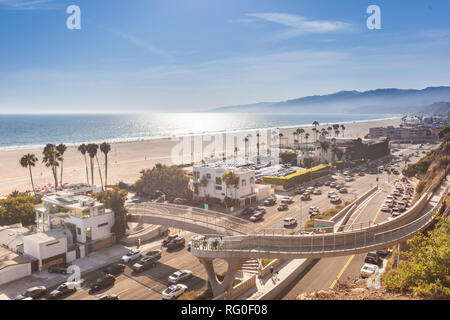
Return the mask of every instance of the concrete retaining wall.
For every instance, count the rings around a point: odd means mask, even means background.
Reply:
[[[159,236],[168,230],[168,228],[164,226],[153,226],[144,232],[138,233],[130,235],[127,237],[123,239],[121,239],[120,243],[126,245],[137,245],[140,239],[142,244],[143,243],[147,242]]]
[[[336,222],[338,220],[343,216],[351,209],[354,204],[358,205],[364,201],[375,192],[378,190],[378,187],[374,187],[348,205],[331,218],[329,220]]]
[[[246,292],[252,288],[256,286],[256,275],[253,275],[252,277],[240,283],[234,287],[230,290],[219,296],[213,299],[214,300],[232,300],[238,297]]]

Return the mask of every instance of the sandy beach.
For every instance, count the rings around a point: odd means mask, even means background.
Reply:
[[[112,143],[109,155],[108,176],[108,185],[121,181],[134,183],[139,177],[142,169],[152,168],[157,163],[172,165],[171,151],[178,142],[170,139],[156,139],[144,141]],[[0,151],[0,195],[6,195],[15,189],[21,191],[31,190],[31,186],[28,169],[20,167],[19,160],[24,154],[33,153],[40,159],[32,170],[35,185],[40,186],[54,183],[51,170],[41,163],[43,149],[22,149],[16,150]],[[84,159],[76,147],[68,147],[64,157],[64,165],[63,182],[74,183],[87,182]],[[364,137],[369,131],[370,127],[393,125],[398,126],[401,122],[400,118],[359,122],[345,123],[345,137],[353,138]],[[292,143],[294,138],[292,133],[297,127],[280,129],[283,134],[283,145],[287,141]],[[314,135],[312,131],[312,126],[307,127],[301,127],[311,134],[309,141],[314,141]],[[94,183],[99,184],[98,168],[94,168]],[[99,151],[98,158],[103,170],[104,155]],[[328,124],[321,124],[318,128],[328,127]],[[204,148],[210,143],[204,142]]]

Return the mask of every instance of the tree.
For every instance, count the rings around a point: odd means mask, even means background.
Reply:
[[[327,152],[330,147],[330,143],[326,141],[322,141],[321,143],[320,141],[320,147],[322,151],[323,158],[325,158],[325,156]]]
[[[111,145],[108,143],[105,142],[100,145],[100,149],[103,154],[104,154],[105,158],[105,188],[106,190],[108,186],[107,182],[108,168],[108,153],[109,153],[111,149]]]
[[[236,198],[236,190],[239,185],[239,177],[233,172],[235,171],[227,171],[229,172],[225,172],[222,176],[222,181],[225,183],[226,187],[226,196],[228,192],[228,188],[230,188],[230,186],[233,186],[235,190],[235,198]],[[237,201],[236,200],[236,199],[233,200]]]
[[[90,158],[91,174],[91,183],[94,184],[94,158],[96,157],[98,150],[98,145],[96,144],[88,144],[86,148]],[[102,191],[103,189],[103,182],[101,180],[102,187]]]
[[[308,140],[310,135],[308,134],[310,133],[306,133],[305,136],[305,140],[307,145],[308,144]]]
[[[38,159],[34,154],[25,154],[20,160],[20,165],[25,168],[27,168],[28,166],[29,170],[30,178],[34,195],[36,196],[36,194],[33,179],[31,167],[34,167]]]
[[[115,186],[113,189],[94,194],[94,197],[99,201],[105,205],[105,208],[112,210],[114,214],[115,220],[114,226],[112,227],[112,231],[119,239],[123,237],[128,229],[127,220],[126,216],[128,212],[128,210],[125,205],[127,198],[128,191],[122,190]]]
[[[245,151],[244,149],[245,154],[245,158],[248,159],[248,146],[249,136],[247,136],[244,138],[245,146]]]
[[[34,203],[35,199],[28,195],[23,195],[19,194],[19,195],[0,200],[0,225],[9,225],[18,223],[22,223],[22,225],[27,226],[31,225],[35,223],[35,210]]]
[[[78,148],[78,149],[84,157],[85,163],[86,174],[87,180],[88,185],[89,183],[88,166],[87,161],[86,154],[87,150],[87,146],[85,144],[81,144]]]
[[[344,125],[342,124],[341,123],[341,128],[343,136],[344,138],[345,136],[345,131],[346,129]]]
[[[444,139],[445,137],[446,141],[448,141],[450,136],[450,125],[447,126],[443,129],[440,131],[438,135],[440,139]]]
[[[260,161],[260,142],[259,137],[260,139],[260,134],[259,132],[256,134],[257,138],[257,162],[259,165]]]
[[[183,198],[188,198],[192,195],[189,189],[189,178],[185,176],[184,171],[176,166],[168,166],[160,164],[156,164],[152,169],[146,169],[141,171],[141,176],[135,183],[136,190],[140,193],[148,196],[155,197],[158,190],[167,196],[176,198],[178,197]]]
[[[295,152],[291,152],[287,151],[282,153],[281,152],[280,156],[284,164],[285,163],[291,163],[296,162],[297,158],[297,154]]]
[[[67,150],[67,146],[66,145],[61,143],[57,147],[56,145],[56,149],[59,153],[61,157],[61,168],[60,181],[62,187],[63,185],[63,167],[64,157],[63,157],[66,150]]]
[[[55,146],[53,145],[47,145],[44,149],[44,153],[43,151],[44,156],[42,161],[45,165],[47,167],[51,168],[53,176],[54,176],[55,184],[55,191],[58,187],[57,167],[59,166],[59,161],[61,161],[61,157],[59,153],[54,147]],[[53,146],[53,147],[48,147],[47,149],[47,146]]]

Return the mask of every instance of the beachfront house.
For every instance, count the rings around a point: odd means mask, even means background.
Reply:
[[[193,171],[194,193],[194,199],[203,201],[208,197],[212,203],[217,202],[224,203],[226,197],[230,198],[239,207],[247,206],[256,203],[257,199],[255,184],[255,171],[250,169],[239,167],[232,167],[218,161],[217,163],[201,164],[194,166]],[[230,171],[233,171],[239,179],[237,186],[227,186],[223,180],[222,182],[222,175]]]

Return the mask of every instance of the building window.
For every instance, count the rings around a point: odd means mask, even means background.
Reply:
[[[99,228],[105,226],[109,225],[108,224],[108,222],[104,222],[106,223],[99,224],[98,227]]]
[[[207,179],[211,179],[211,174],[207,173],[209,174],[206,175]]]
[[[221,185],[222,184],[222,180],[221,177],[216,177],[216,179],[215,180],[217,185]]]
[[[246,186],[246,181],[244,178],[242,181],[242,185],[243,187]]]
[[[80,235],[81,235],[81,228],[77,228],[77,234]]]
[[[222,190],[222,186],[216,186],[216,188],[214,189],[218,190]]]

